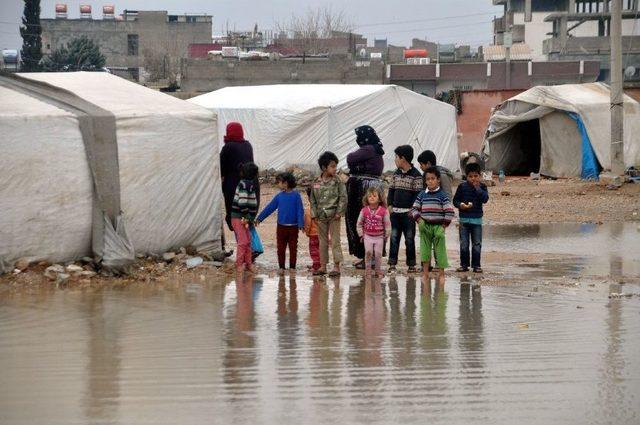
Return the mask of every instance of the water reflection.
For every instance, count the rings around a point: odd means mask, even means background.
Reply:
[[[226,321],[225,332],[224,336],[226,348],[223,360],[224,372],[223,377],[231,396],[230,401],[238,400],[254,392],[255,387],[258,377],[255,371],[258,361],[255,350],[256,344],[255,330],[256,326],[256,316],[254,308],[254,298],[259,292],[259,282],[254,282],[253,277],[249,275],[242,280],[234,282],[235,292],[235,307],[229,312],[230,316]]]
[[[479,287],[473,281],[449,277],[445,287],[401,275],[377,279],[313,279],[302,276],[248,278],[223,285],[200,283],[165,290],[128,288],[108,291],[52,291],[45,294],[22,294],[0,299],[0,424],[54,423],[173,424],[226,423],[446,423],[638,423],[640,408],[635,397],[640,389],[640,298],[608,299],[606,286],[547,286],[533,293],[531,285]],[[609,292],[638,292],[638,286],[614,285]]]
[[[111,423],[115,420],[118,410],[118,401],[120,394],[120,376],[121,358],[120,335],[123,323],[126,316],[117,311],[107,311],[104,301],[104,293],[101,291],[97,293],[89,293],[82,297],[82,303],[78,305],[87,319],[88,325],[88,341],[87,354],[88,358],[87,371],[87,391],[83,403],[86,416],[90,422]],[[117,310],[119,306],[113,306]]]
[[[458,332],[458,347],[462,371],[467,378],[465,381],[465,385],[478,392],[482,391],[485,380],[484,372],[485,368],[484,357],[484,326],[482,308],[482,294],[480,285],[473,285],[467,281],[460,284],[459,307]]]

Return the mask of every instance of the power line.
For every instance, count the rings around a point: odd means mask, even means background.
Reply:
[[[483,12],[485,13],[480,13],[464,15],[450,16],[436,18],[420,19],[416,20],[400,21],[392,21],[375,23],[358,25],[353,28],[361,28],[375,26],[380,26],[400,24],[415,23],[424,22],[437,21],[451,19],[456,19],[468,17],[483,16],[495,16],[495,12]]]
[[[375,31],[370,33],[375,33],[388,34],[399,33],[418,32],[431,31],[456,28],[465,27],[471,25],[483,24],[487,24],[486,20],[479,22],[475,22],[456,25],[452,25],[437,27],[432,27],[430,28],[426,27],[416,28],[404,30],[382,31]]]

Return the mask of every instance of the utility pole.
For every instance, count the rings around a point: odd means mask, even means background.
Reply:
[[[611,172],[615,175],[623,175],[625,170],[623,143],[623,124],[624,120],[623,109],[623,88],[622,55],[621,28],[622,20],[622,0],[611,0],[611,31],[610,35],[611,49],[610,91],[611,131]]]

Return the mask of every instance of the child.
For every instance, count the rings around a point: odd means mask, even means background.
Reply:
[[[386,204],[381,193],[378,188],[371,187],[367,191],[362,200],[364,206],[360,212],[357,223],[357,231],[359,236],[364,239],[365,253],[365,268],[368,272],[372,267],[372,261],[375,265],[375,273],[377,277],[382,277],[381,266],[383,247],[391,229],[391,224]]]
[[[292,173],[286,172],[277,175],[276,180],[277,186],[281,190],[263,210],[259,215],[256,221],[256,227],[277,209],[277,231],[276,235],[277,243],[277,254],[280,274],[284,274],[285,268],[285,259],[287,245],[289,249],[289,266],[291,270],[296,270],[297,256],[298,232],[304,228],[304,210],[301,197],[298,191],[293,190],[296,186],[296,180]]]
[[[437,165],[436,160],[436,156],[434,152],[430,150],[426,150],[421,153],[417,158],[420,168],[423,173],[430,167],[436,167],[440,173],[441,177],[440,181],[440,185],[444,192],[446,193],[450,200],[453,199],[452,182],[453,178],[453,174],[450,170],[445,167]]]
[[[454,206],[459,209],[459,222],[460,256],[461,266],[456,270],[459,272],[467,272],[469,269],[469,243],[471,238],[472,249],[471,258],[471,265],[475,273],[482,273],[481,262],[482,228],[483,204],[488,202],[489,195],[486,185],[480,182],[481,166],[477,163],[468,163],[465,169],[466,179],[458,186],[453,201]]]
[[[425,172],[424,176],[426,189],[419,194],[412,208],[411,215],[419,225],[420,235],[420,249],[425,282],[429,282],[429,273],[428,264],[431,258],[432,248],[435,254],[435,266],[439,268],[437,281],[439,285],[444,285],[444,270],[448,265],[445,238],[445,229],[451,222],[454,216],[454,209],[450,201],[440,186],[440,171],[435,167],[430,167]]]
[[[388,206],[392,228],[390,241],[389,266],[389,272],[395,271],[398,260],[400,238],[404,235],[405,240],[407,264],[409,273],[416,272],[415,233],[415,222],[410,219],[409,213],[417,196],[423,189],[423,183],[421,174],[411,163],[414,154],[412,146],[403,145],[395,148],[395,163],[398,168],[394,174],[388,193]]]
[[[313,183],[310,200],[311,210],[311,218],[317,218],[320,253],[320,268],[314,271],[313,275],[323,275],[327,273],[328,253],[328,245],[330,239],[334,263],[334,270],[328,275],[334,277],[340,275],[340,264],[343,259],[340,238],[340,219],[345,213],[347,201],[346,187],[337,175],[337,169],[338,159],[334,153],[326,151],[319,157],[318,162],[321,172],[320,177]]]
[[[258,205],[256,193],[256,186],[255,182],[258,174],[258,167],[252,162],[244,163],[241,169],[241,179],[237,186],[231,208],[231,222],[237,242],[236,267],[239,273],[245,269],[253,273],[250,229],[248,228],[253,224],[257,211]]]
[[[304,222],[304,229],[305,233],[309,239],[309,253],[312,260],[312,265],[308,268],[314,272],[320,268],[320,254],[319,247],[318,226],[317,219],[311,217],[311,208],[309,207],[305,209]],[[307,187],[307,194],[309,201],[311,197],[311,187]]]

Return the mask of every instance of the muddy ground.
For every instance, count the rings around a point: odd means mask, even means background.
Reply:
[[[527,178],[511,178],[490,188],[490,200],[485,209],[486,224],[588,223],[602,224],[614,222],[637,222],[640,227],[640,184],[627,184],[616,190],[610,190],[601,185],[571,180],[553,180],[532,181]],[[68,281],[61,284],[46,278],[42,275],[47,264],[33,265],[20,274],[11,274],[0,277],[0,286],[7,290],[32,287],[55,286],[88,287],[105,284],[117,286],[137,283],[172,286],[186,282],[218,280],[225,281],[235,278],[232,257],[221,267],[216,267],[211,264],[188,270],[182,262],[170,262],[166,264],[160,260],[139,259],[133,274],[126,277],[116,278],[72,276]],[[492,252],[483,252],[483,265],[486,273],[481,277],[484,284],[506,284],[512,280],[508,273],[499,270],[509,264],[537,264],[567,256],[544,252],[518,253],[506,249]],[[259,273],[274,275],[277,268],[275,231],[276,222],[274,214],[259,226],[266,253],[259,257],[257,264]],[[308,252],[308,238],[301,232],[299,241],[298,264],[297,274],[306,275],[310,262]],[[345,255],[344,273],[348,275],[360,274],[351,266],[355,259],[349,256],[344,226],[342,232],[343,251]],[[262,191],[262,206],[266,205],[278,189],[266,183]],[[458,254],[456,247],[449,245],[449,258],[452,269],[458,264]],[[233,249],[233,234],[225,229],[227,239]],[[447,232],[452,233],[456,232],[455,224]],[[400,261],[405,257],[401,248]],[[598,275],[598,279],[609,278]]]

